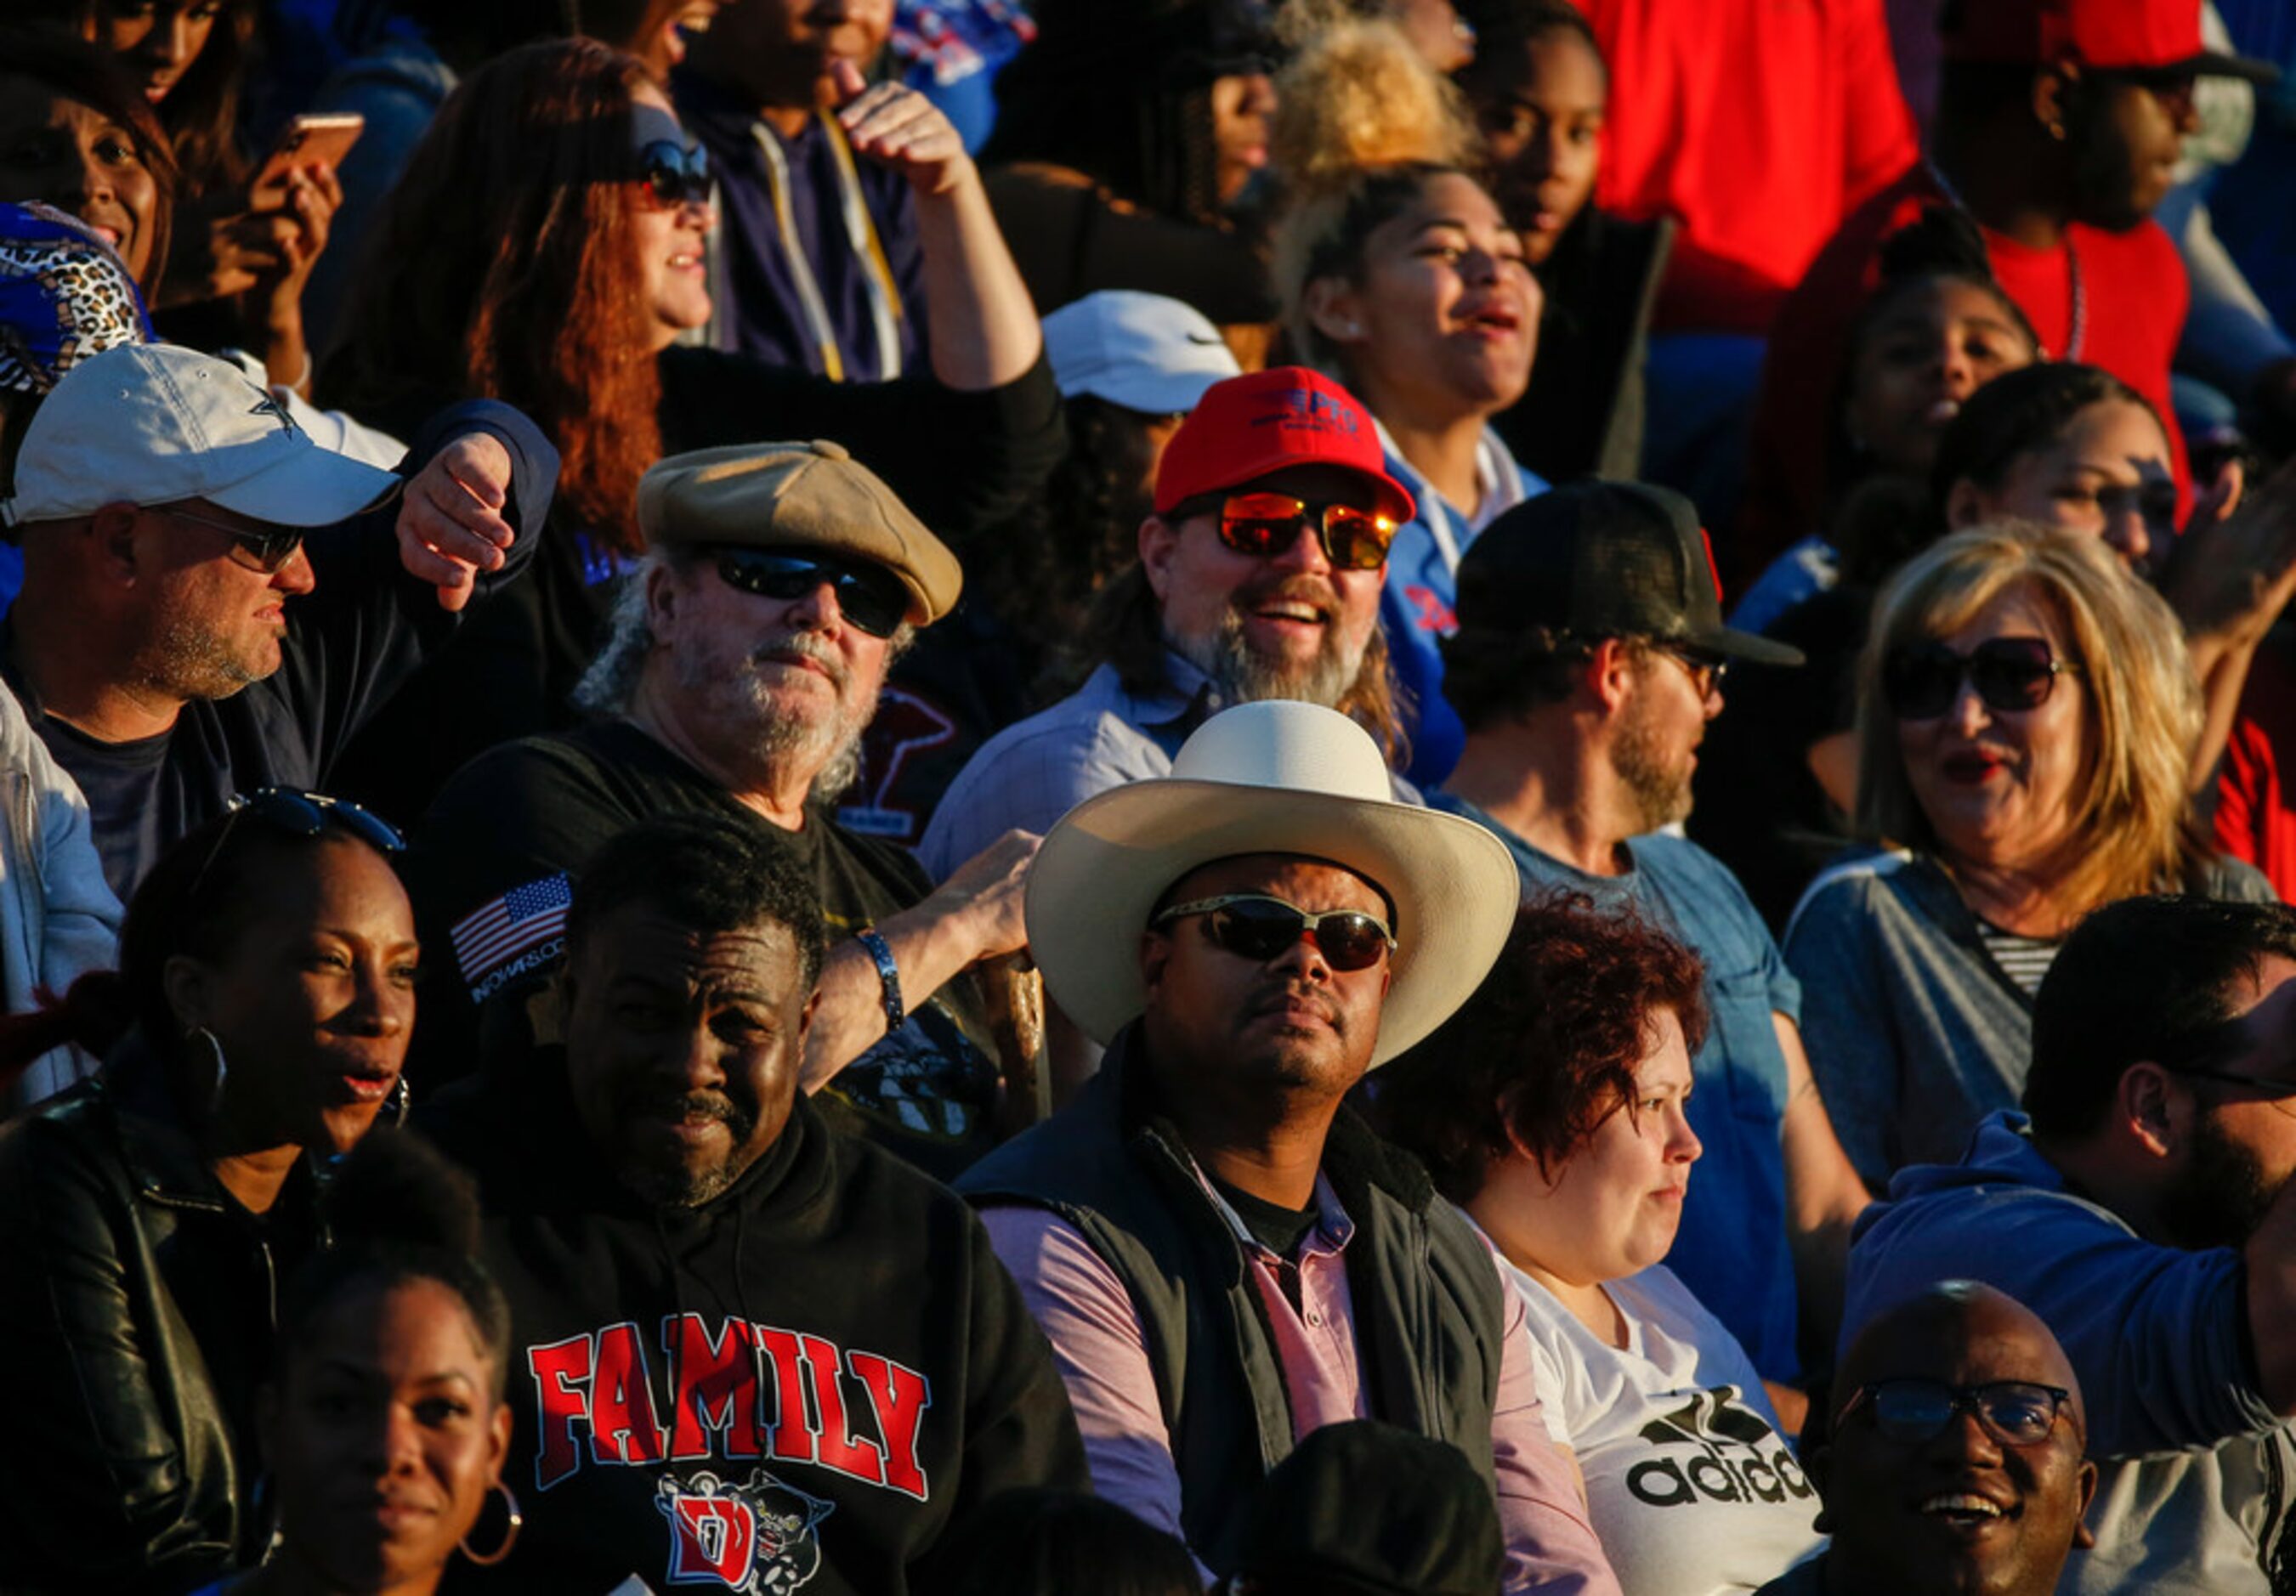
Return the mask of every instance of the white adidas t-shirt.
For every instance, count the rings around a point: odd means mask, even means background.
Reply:
[[[1604,1287],[1627,1322],[1629,1346],[1621,1351],[1601,1341],[1538,1282],[1502,1258],[1526,1300],[1538,1395],[1556,1439],[1574,1449],[1586,1477],[1592,1520],[1626,1596],[1709,1596],[1752,1591],[1821,1549],[1824,1539],[1811,1527],[1820,1500],[1784,1438],[1757,1372],[1740,1344],[1662,1265]]]

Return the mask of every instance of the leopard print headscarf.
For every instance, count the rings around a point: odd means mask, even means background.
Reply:
[[[73,365],[115,346],[151,341],[154,334],[136,286],[119,256],[74,218],[44,205],[0,204],[0,389],[44,394]]]

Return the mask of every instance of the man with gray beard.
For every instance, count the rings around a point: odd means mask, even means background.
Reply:
[[[553,1005],[533,1002],[564,962],[569,881],[603,843],[636,822],[683,812],[732,815],[784,847],[816,885],[835,943],[820,974],[818,1007],[808,1030],[801,1079],[832,1125],[868,1137],[939,1176],[953,1176],[990,1145],[999,1073],[971,965],[1022,945],[1020,886],[1037,839],[1005,835],[936,891],[905,852],[834,824],[829,805],[854,772],[857,743],[874,710],[888,664],[917,628],[947,613],[962,585],[957,560],[878,479],[832,442],[742,446],[673,456],[645,474],[637,501],[649,554],[627,584],[607,640],[576,697],[597,718],[570,732],[513,741],[480,757],[449,781],[414,837],[409,882],[433,948],[429,1057],[447,1074],[465,1067],[454,1045],[472,1041],[489,1061],[555,1038]]]
[[[1703,1149],[1696,1199],[1686,1207],[1669,1265],[1748,1349],[1792,1435],[1805,1412],[1797,1346],[1805,1316],[1831,1339],[1849,1224],[1868,1201],[1814,1085],[1797,1025],[1801,994],[1762,921],[1729,871],[1694,843],[1660,831],[1687,815],[1698,741],[1722,704],[1719,683],[1730,657],[1798,666],[1795,651],[1722,625],[1719,588],[1694,507],[1677,494],[1644,485],[1588,481],[1555,489],[1503,513],[1477,537],[1458,567],[1457,633],[1444,644],[1444,692],[1467,730],[1463,757],[1431,805],[1479,822],[1508,844],[1527,894],[1564,889],[1640,914],[1669,929],[1703,959],[1710,1026],[1696,1057],[1688,1116]]]

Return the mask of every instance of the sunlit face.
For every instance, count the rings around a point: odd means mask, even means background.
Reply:
[[[1608,78],[1596,55],[1574,30],[1558,28],[1529,38],[1510,59],[1480,58],[1467,82],[1491,161],[1495,197],[1505,215],[1519,230],[1525,258],[1535,266],[1548,258],[1563,232],[1589,202],[1598,173],[1608,94]]]
[[[1375,626],[1384,568],[1363,571],[1332,565],[1313,528],[1306,528],[1280,552],[1263,558],[1230,549],[1220,540],[1218,513],[1210,512],[1171,520],[1152,516],[1140,530],[1140,559],[1160,606],[1163,634],[1175,649],[1212,676],[1231,700],[1287,698],[1335,706],[1353,684]],[[1233,492],[1283,491],[1315,506],[1334,502],[1368,510],[1376,503],[1367,485],[1351,473],[1320,466],[1284,472],[1236,487]]]
[[[707,273],[706,238],[717,222],[713,208],[696,200],[668,203],[654,196],[644,184],[633,181],[623,185],[629,197],[643,295],[651,316],[653,350],[667,348],[681,332],[706,326],[713,313]],[[643,80],[632,86],[632,102],[669,113],[670,102],[656,86]]]
[[[1672,1245],[1680,1222],[1691,1170],[1703,1148],[1686,1120],[1685,1106],[1693,1089],[1691,1060],[1679,1019],[1671,1009],[1659,1009],[1650,1017],[1649,1050],[1636,1068],[1634,1101],[1616,1104],[1584,1143],[1541,1181],[1536,1262],[1543,1270],[1572,1285],[1587,1286],[1630,1275],[1663,1260]]]
[[[2276,954],[2261,957],[2255,978],[2243,979],[2231,1007],[2247,1046],[2228,1060],[2210,1062],[2213,1076],[2186,1076],[2181,1081],[2194,1099],[2193,1125],[2158,1207],[2167,1240],[2190,1248],[2244,1246],[2296,1171],[2296,962]]]
[[[1391,971],[1386,956],[1363,970],[1334,970],[1316,945],[1302,937],[1264,963],[1215,945],[1204,916],[1191,916],[1143,935],[1141,960],[1146,994],[1145,1036],[1166,1081],[1265,1106],[1283,1093],[1328,1100],[1344,1093],[1369,1068]],[[1226,859],[1200,868],[1173,885],[1169,899],[1177,904],[1236,893],[1266,894],[1308,912],[1350,908],[1370,913],[1394,930],[1385,900],[1364,878],[1332,863],[1287,855],[1257,855]]]
[[[1225,75],[1214,80],[1210,93],[1215,153],[1215,189],[1220,205],[1235,202],[1253,176],[1268,163],[1271,124],[1277,99],[1272,78],[1264,72]]]
[[[1697,749],[1707,724],[1724,707],[1719,685],[1683,656],[1654,645],[1640,653],[1635,665],[1635,684],[1623,708],[1608,750],[1611,765],[1634,803],[1638,834],[1683,821],[1690,814]]]
[[[1948,861],[1992,868],[2032,868],[2050,864],[2069,839],[2082,781],[2093,758],[2090,700],[2081,675],[2069,671],[2056,674],[2046,700],[2036,708],[2008,711],[1989,707],[1964,675],[1954,702],[1941,716],[1897,720],[1897,743],[1909,785]],[[1946,647],[1964,656],[1991,638],[2038,638],[2046,641],[2054,659],[2075,662],[2068,635],[2051,606],[2028,584],[2006,588],[1961,626],[1939,636]]]
[[[1414,201],[1369,233],[1357,282],[1325,281],[1309,291],[1322,301],[1316,324],[1339,347],[1361,391],[1437,416],[1496,413],[1520,399],[1529,380],[1542,295],[1525,262],[1521,241],[1481,186],[1462,175],[1445,173],[1427,178]]]
[[[138,282],[146,282],[156,239],[158,188],[128,130],[82,102],[64,97],[29,78],[0,71],[0,198],[12,203],[44,202],[79,218],[111,243]]]
[[[635,35],[622,45],[644,62],[656,81],[666,81],[670,71],[684,61],[689,52],[689,38],[708,32],[726,0],[650,0]]]
[[[1869,330],[1855,353],[1847,417],[1850,434],[1880,467],[1908,476],[1926,476],[1943,432],[1971,394],[2002,372],[2031,364],[2038,353],[1997,294],[1964,279],[1939,277],[1905,291]]]
[[[257,535],[272,529],[266,524],[203,499],[137,509],[134,524],[143,581],[128,595],[138,602],[135,624],[141,636],[133,667],[153,688],[182,700],[226,699],[280,668],[288,601],[313,591],[316,580],[307,554],[299,548],[277,571],[266,573],[248,564],[237,544],[223,527],[242,527]]]
[[[696,1207],[717,1197],[778,1141],[792,1109],[811,995],[795,937],[786,926],[768,921],[738,931],[699,932],[644,902],[633,902],[599,917],[570,962],[566,979],[568,1072],[577,1110],[594,1147],[627,1188],[652,1202]]]
[[[226,8],[221,0],[95,0],[92,29],[94,41],[119,55],[132,76],[141,83],[146,98],[154,104],[162,103],[206,48]]]
[[[2166,434],[2149,411],[2128,401],[2108,399],[2082,409],[2053,441],[2014,460],[1997,490],[1957,486],[1951,506],[1956,526],[2005,517],[2029,520],[2100,536],[2136,574],[2151,579],[2166,559],[2176,536],[2177,493]]]
[[[279,1559],[305,1569],[310,1588],[368,1591],[430,1588],[415,1582],[437,1577],[474,1525],[500,1474],[511,1435],[512,1411],[496,1399],[496,1370],[461,1297],[436,1281],[415,1278],[382,1289],[351,1290],[320,1314],[287,1355],[281,1387],[266,1399],[263,1438],[284,1536]]]
[[[365,1134],[398,1080],[414,1019],[418,948],[409,899],[385,857],[362,843],[331,834],[322,845],[286,856],[267,886],[266,904],[214,962],[184,959],[197,978],[170,989],[173,1004],[186,1030],[200,1027],[212,1035],[228,1063],[218,1115],[253,1146],[299,1145],[328,1154],[347,1150]],[[234,825],[265,824],[244,815]]]

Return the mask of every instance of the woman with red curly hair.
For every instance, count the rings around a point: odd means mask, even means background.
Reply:
[[[1701,961],[1674,938],[1631,915],[1597,910],[1584,895],[1560,894],[1526,903],[1503,955],[1476,994],[1439,1032],[1381,1073],[1378,1106],[1392,1136],[1423,1159],[1439,1187],[1482,1229],[1526,1300],[1540,1400],[1555,1439],[1574,1450],[1585,1476],[1590,1515],[1627,1596],[1703,1596],[1755,1589],[1816,1551],[1817,1497],[1793,1455],[1748,1354],[1665,1266],[1702,1146],[1685,1117],[1694,1052],[1707,1027]]]

